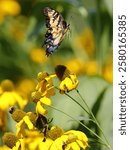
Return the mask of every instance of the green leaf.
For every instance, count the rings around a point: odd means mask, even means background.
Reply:
[[[106,5],[108,11],[111,17],[113,14],[113,0],[109,0],[108,2],[108,0],[104,0],[104,2]]]
[[[113,121],[112,117],[113,113],[112,114],[113,110],[113,105],[111,104],[113,104],[112,100],[113,96],[112,91],[113,91],[113,87],[112,85],[108,87],[105,93],[101,104],[100,109],[98,113],[98,116],[97,117],[100,124],[106,137],[112,146],[112,132],[113,126],[112,128]]]

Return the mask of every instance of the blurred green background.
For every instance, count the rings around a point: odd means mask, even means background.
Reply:
[[[0,11],[1,9],[0,18],[0,82],[5,79],[9,79],[13,81],[16,87],[17,91],[22,92],[28,94],[28,98],[30,99],[30,95],[28,93],[32,91],[36,83],[37,72],[46,71],[53,74],[55,66],[60,64],[65,65],[78,76],[79,82],[78,89],[92,110],[103,129],[106,136],[111,144],[112,146],[112,85],[113,77],[112,62],[113,64],[112,55],[113,51],[112,46],[112,0],[40,0],[0,0]],[[43,7],[51,7],[61,13],[62,15],[70,26],[70,29],[58,50],[48,58],[45,55],[45,50],[42,46],[44,40],[44,36],[46,32],[45,19],[42,13]],[[92,124],[88,123],[86,115],[83,110],[67,97],[58,94],[54,97],[52,97],[53,104],[60,109],[80,120],[100,135],[99,130]],[[84,128],[59,112],[50,109],[49,115],[54,119],[52,124],[56,124],[66,129],[76,129],[84,131],[88,137],[93,138]],[[105,150],[106,148],[90,140],[90,150],[100,149]],[[7,130],[12,130],[13,132],[15,127],[7,124],[12,121],[8,118],[5,125]],[[69,93],[78,100],[81,101],[75,92]],[[32,104],[28,105],[25,110],[31,110]],[[5,132],[1,129],[0,137]]]

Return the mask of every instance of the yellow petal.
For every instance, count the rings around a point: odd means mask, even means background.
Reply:
[[[13,92],[14,99],[16,100],[20,108],[23,109],[27,103],[28,102],[27,99],[24,99],[19,95],[15,92]]]
[[[69,144],[71,150],[80,150],[80,149],[79,145],[75,142],[73,142]]]
[[[5,145],[1,146],[0,145],[0,150],[12,150],[10,148]]]
[[[45,115],[47,112],[47,110],[43,108],[43,107],[40,101],[38,101],[36,107],[36,112],[42,115]]]
[[[25,116],[23,119],[26,124],[27,125],[29,129],[33,129],[34,127],[28,116]]]
[[[61,83],[59,87],[60,90],[63,91],[70,91],[76,88],[78,84],[78,80],[76,79],[76,75],[70,75],[70,77],[66,77]]]
[[[13,146],[12,150],[19,150],[21,144],[19,140],[14,147]]]
[[[16,100],[13,96],[13,93],[11,92],[5,92],[1,95],[0,100],[0,109],[5,110],[3,111],[7,110],[10,106],[12,106],[16,104]]]
[[[51,100],[45,96],[44,97],[40,99],[40,102],[46,105],[51,105]]]
[[[26,133],[25,132],[25,124],[23,120],[21,120],[18,124],[17,122],[16,128],[17,128],[16,132],[16,136],[20,138],[21,138],[25,137]]]
[[[21,143],[20,148],[20,150],[25,150],[25,144],[24,139],[19,139],[20,143]]]
[[[44,150],[50,150],[50,146],[51,146],[53,142],[54,141],[48,138],[47,137],[45,142],[40,142],[39,146],[39,150],[43,150],[43,148],[44,146]],[[56,150],[56,149],[55,148],[55,150]]]
[[[39,144],[43,141],[43,138],[41,137],[37,137],[33,138],[35,137],[30,137],[30,142],[28,139],[27,146],[28,148],[26,149],[31,150],[40,150],[38,148]]]

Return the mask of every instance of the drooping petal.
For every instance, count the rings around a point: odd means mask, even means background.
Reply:
[[[39,101],[38,100],[36,107],[36,112],[42,115],[45,115],[47,112],[46,108],[45,110],[41,102]]]
[[[33,129],[34,129],[34,127],[31,121],[30,120],[29,116],[25,116],[23,119],[26,124],[30,130]]]

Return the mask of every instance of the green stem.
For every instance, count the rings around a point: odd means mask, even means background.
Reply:
[[[106,137],[105,136],[103,131],[96,119],[91,110],[84,99],[83,98],[79,91],[76,89],[77,92],[80,97],[87,107],[88,111],[77,101],[72,97],[68,94],[66,93],[64,94],[70,98],[76,103],[86,112],[87,112],[87,114],[91,115],[94,120],[93,122],[96,124],[101,131],[104,138],[105,140],[105,144],[104,142],[101,137],[100,137],[90,129],[89,128],[79,121],[75,119],[69,115],[60,110],[59,110],[55,108],[57,110],[65,114],[76,121],[83,126],[97,137],[99,138],[97,139],[100,139],[104,144],[105,145],[110,149],[111,149],[111,147]],[[59,90],[56,86],[55,88]]]
[[[81,107],[84,111],[88,113],[89,116],[90,114],[81,104],[68,94],[66,93],[64,94],[70,98]]]
[[[95,139],[94,140],[90,138],[89,137],[89,141],[93,143],[97,143],[95,144],[99,143],[100,144],[108,147],[108,144],[107,146],[104,142],[103,144],[102,142]]]
[[[91,132],[89,133],[91,133],[97,137],[99,139],[101,139],[99,140],[105,144],[103,145],[106,145],[108,148],[108,145],[104,143],[104,142],[102,138],[99,136],[93,131],[86,126],[81,122],[77,120],[68,114],[59,109],[56,108],[52,106],[47,106],[54,109],[64,114],[74,120],[78,123],[80,124],[89,131]]]
[[[76,89],[77,92],[80,97],[87,107],[88,110],[94,120],[94,121],[102,133],[103,136],[109,148],[110,147],[111,148],[109,143],[103,131],[98,122],[93,113],[84,99],[78,90]]]
[[[90,114],[81,104],[68,94],[65,92],[64,94],[70,98],[76,103],[87,113],[88,113],[89,116]],[[59,88],[55,87],[55,88],[59,90]]]

